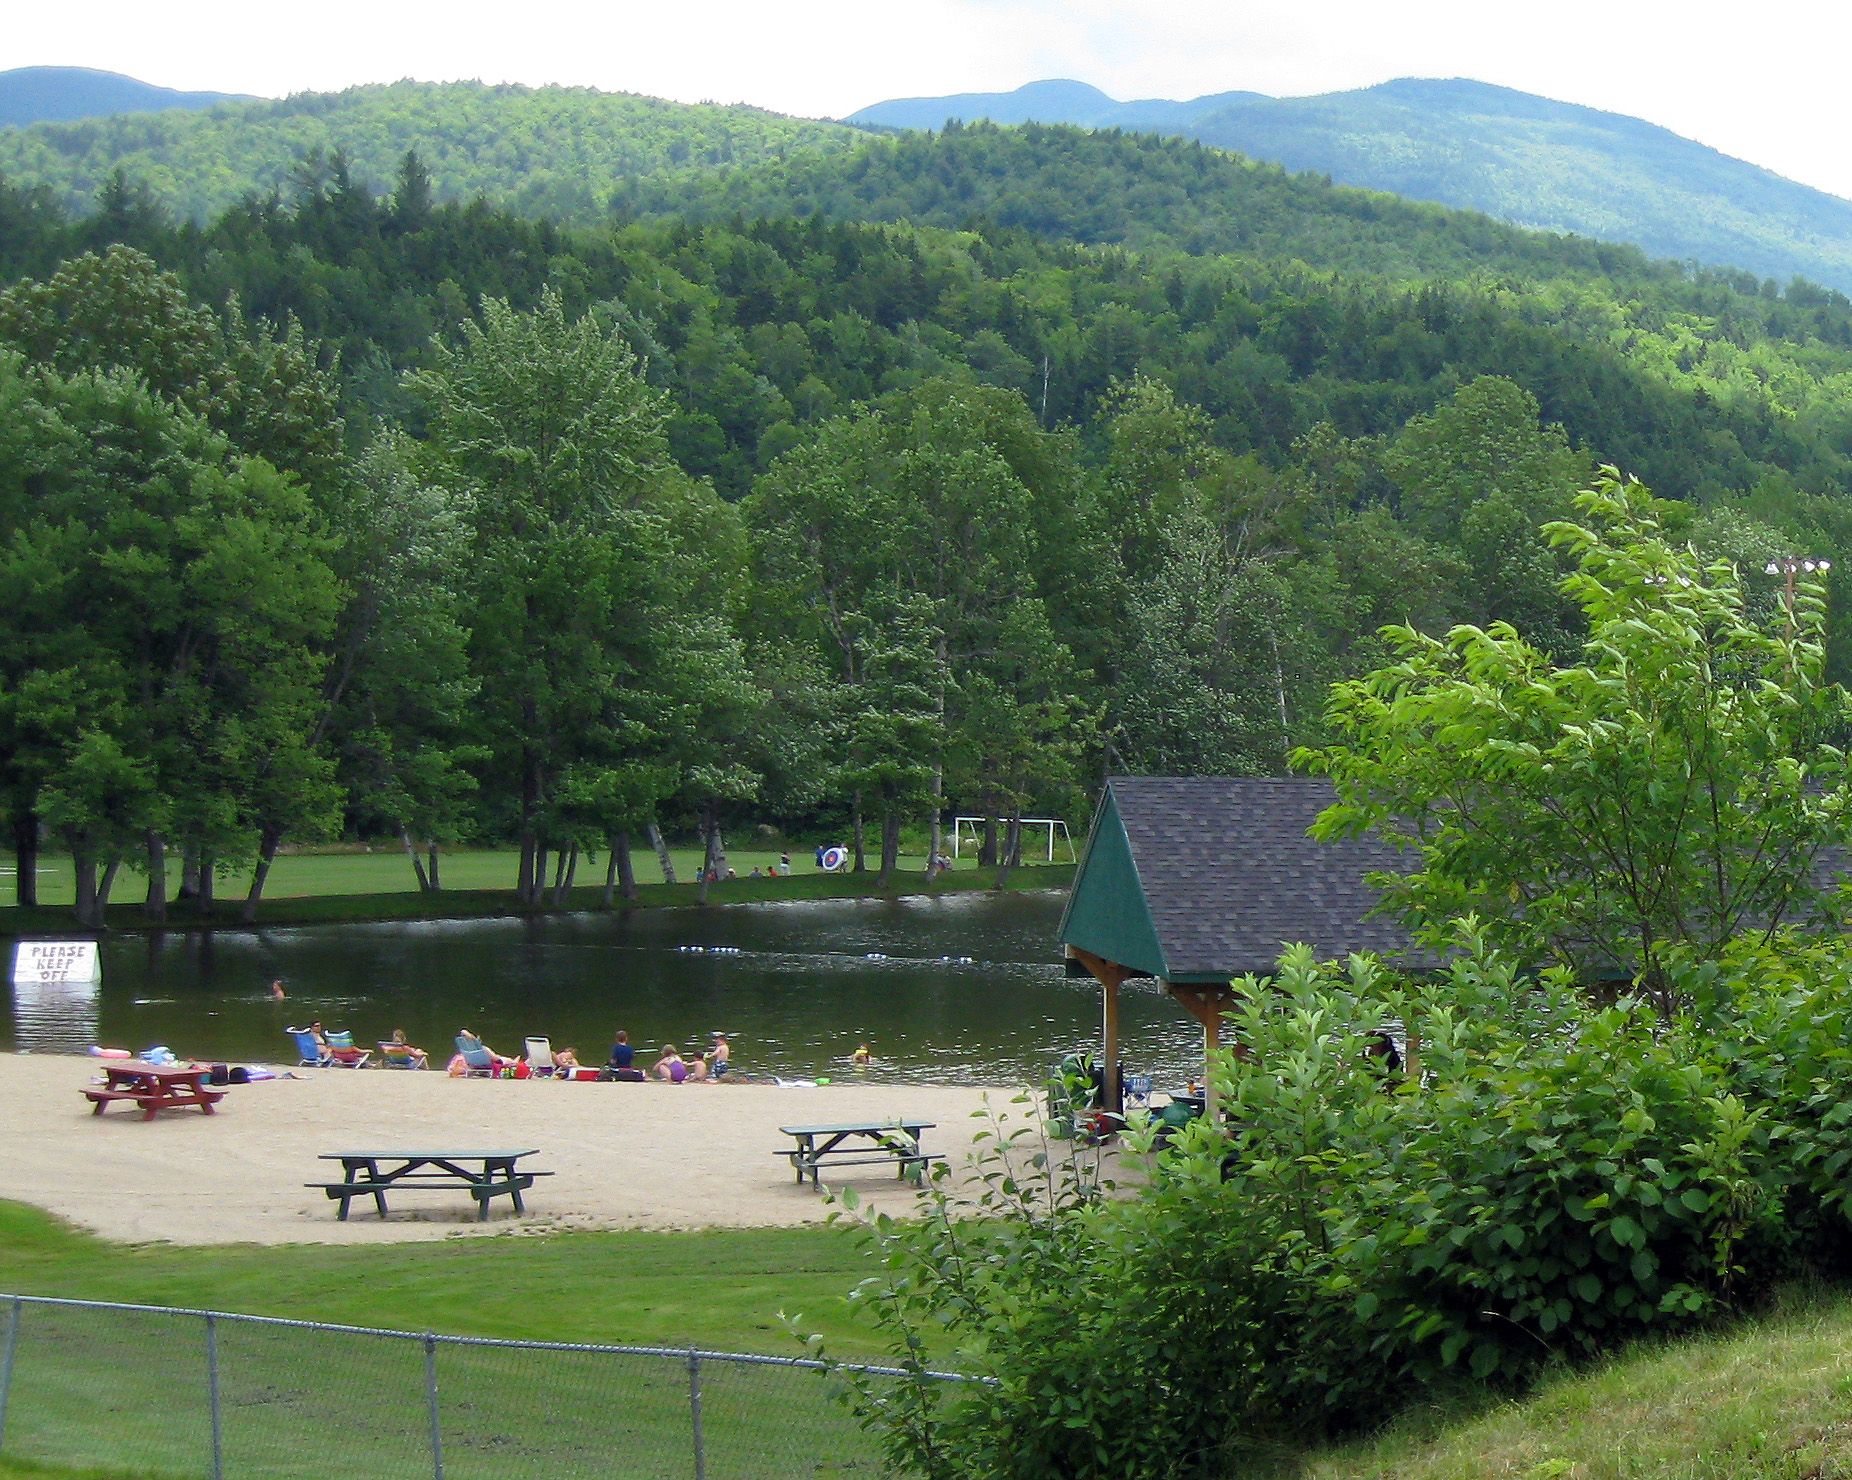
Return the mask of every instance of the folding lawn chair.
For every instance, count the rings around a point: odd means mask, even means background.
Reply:
[[[481,1041],[473,1036],[459,1034],[454,1041],[467,1066],[465,1077],[494,1077],[497,1071],[494,1057]]]
[[[296,1043],[299,1056],[297,1067],[330,1067],[334,1062],[331,1055],[324,1053],[312,1034],[306,1030],[290,1029],[289,1033]]]
[[[525,1042],[525,1056],[533,1077],[552,1077],[556,1070],[550,1046],[550,1039],[543,1037],[526,1037]]]
[[[336,1066],[354,1069],[365,1067],[371,1056],[370,1051],[359,1048],[355,1045],[351,1031],[326,1032],[332,1063]]]

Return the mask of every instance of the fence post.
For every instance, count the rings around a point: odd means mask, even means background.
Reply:
[[[694,1480],[705,1480],[705,1462],[702,1423],[699,1359],[696,1349],[690,1347],[687,1359],[690,1393],[694,1462]]]
[[[216,1331],[217,1316],[209,1312],[205,1317],[207,1370],[211,1442],[211,1480],[223,1480],[221,1410]]]
[[[444,1480],[436,1364],[436,1337],[428,1332],[424,1338],[426,1386],[433,1465],[434,1480]]]
[[[11,1384],[14,1370],[17,1340],[22,1311],[22,1298],[15,1294],[11,1301],[3,1356],[0,1360],[0,1446],[4,1445],[4,1435]]]

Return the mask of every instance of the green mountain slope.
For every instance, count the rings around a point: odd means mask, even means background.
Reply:
[[[1043,82],[1012,93],[895,100],[859,110],[850,121],[892,127],[938,127],[947,117],[1124,128],[1179,134],[1296,170],[1322,172],[1343,183],[1476,210],[1519,224],[1637,244],[1652,255],[1742,268],[1783,280],[1797,274],[1839,288],[1852,290],[1852,203],[1794,182],[1636,118],[1560,102],[1474,81],[1404,79],[1365,89],[1299,99],[1228,93],[1179,103],[1160,100],[1120,103],[1079,82]]]
[[[744,167],[679,171],[622,181],[612,200],[631,214],[704,218],[823,215],[835,219],[925,224],[956,229],[982,222],[1090,245],[1175,248],[1194,255],[1236,253],[1402,277],[1459,276],[1487,272],[1681,275],[1676,264],[1653,264],[1634,248],[1553,236],[1507,225],[1481,215],[1339,186],[1173,137],[1031,124],[1008,128],[981,123],[869,140],[852,150],[826,155],[806,153]]]
[[[203,109],[222,102],[242,100],[249,96],[216,92],[187,92],[149,84],[118,73],[82,67],[33,66],[0,71],[0,126],[16,126],[42,122],[75,120],[121,113]]]
[[[344,152],[354,176],[383,185],[392,180],[407,149],[419,151],[439,200],[486,195],[529,213],[596,220],[613,185],[627,176],[697,164],[728,164],[781,156],[790,150],[829,151],[863,136],[846,126],[797,120],[743,106],[686,105],[593,89],[402,82],[280,100],[224,104],[206,111],[139,114],[0,131],[0,174],[17,184],[46,186],[71,209],[87,210],[111,174],[120,168],[181,216],[199,221],[219,213],[247,193],[288,189],[304,157]]]

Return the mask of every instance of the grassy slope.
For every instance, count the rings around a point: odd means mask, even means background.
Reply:
[[[801,1354],[779,1322],[779,1311],[802,1315],[841,1355],[879,1356],[867,1334],[851,1321],[842,1298],[865,1272],[852,1235],[832,1227],[726,1230],[691,1233],[624,1232],[454,1238],[416,1244],[213,1248],[112,1244],[19,1203],[0,1202],[0,1291],[232,1311],[453,1334],[581,1342],[684,1346],[789,1356]]]
[[[471,918],[517,913],[512,896],[517,856],[506,850],[472,850],[444,854],[442,892],[420,893],[405,855],[381,850],[370,853],[306,853],[280,856],[270,877],[257,922],[270,925],[425,918]],[[740,877],[710,885],[709,903],[720,904],[807,899],[876,897],[985,889],[997,884],[997,871],[963,864],[928,892],[921,877],[923,859],[902,857],[900,870],[886,891],[876,889],[876,873],[823,875],[812,870],[808,853],[794,854],[799,872],[789,877],[753,879],[750,870],[777,860],[776,852],[734,851],[728,855]],[[70,929],[68,908],[73,892],[68,858],[48,856],[42,860],[38,910],[0,905],[0,935]],[[641,908],[697,905],[700,891],[694,883],[661,884],[655,856],[636,856]],[[138,903],[146,890],[141,875],[125,870],[115,890],[109,924],[118,929],[145,928]],[[1065,887],[1073,877],[1071,864],[1026,867],[1013,871],[1006,887],[1013,889]],[[236,872],[220,883],[215,923],[235,924],[249,873]],[[596,869],[582,869],[567,908],[581,910],[602,908],[602,860]],[[693,876],[699,859],[693,851],[671,850],[680,878]],[[197,915],[175,904],[168,923],[182,926],[197,922]],[[170,898],[178,880],[177,868],[170,865]],[[11,898],[10,878],[0,875]]]
[[[346,151],[355,177],[389,186],[407,149],[418,150],[440,199],[466,198],[481,193],[542,214],[597,220],[615,179],[683,165],[741,163],[798,148],[828,151],[864,136],[840,125],[793,119],[744,106],[689,105],[583,88],[490,86],[475,82],[434,84],[406,82],[224,105],[204,111],[139,114],[0,130],[0,172],[15,183],[46,185],[72,209],[87,210],[110,173],[120,166],[186,218],[202,219],[222,211],[248,192],[288,191],[297,163],[312,152]]]
[[[1839,1296],[1796,1300],[1780,1313],[1722,1335],[1640,1349],[1593,1370],[1551,1380],[1530,1398],[1451,1422],[1418,1415],[1371,1441],[1306,1457],[1299,1472],[1307,1480],[1476,1480],[1494,1476],[1539,1480],[1825,1480],[1852,1475],[1852,1300]]]

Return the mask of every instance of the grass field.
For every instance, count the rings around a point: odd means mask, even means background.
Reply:
[[[420,892],[404,853],[304,852],[279,856],[269,878],[256,923],[284,925],[423,918],[477,918],[518,912],[512,894],[517,855],[507,850],[474,850],[445,855],[440,892]],[[921,874],[922,859],[907,859],[886,890],[877,890],[875,872],[823,874],[794,854],[798,872],[791,876],[752,878],[751,869],[776,860],[777,853],[739,852],[729,854],[738,877],[712,884],[708,902],[718,904],[804,899],[853,898],[984,890],[998,883],[998,871],[965,863],[939,878],[928,892]],[[39,909],[0,906],[0,934],[68,928],[72,886],[69,859],[53,855],[42,860]],[[639,907],[673,907],[697,904],[701,888],[695,883],[661,884],[654,855],[638,856]],[[108,924],[118,930],[146,929],[139,904],[146,890],[142,876],[125,870],[113,892]],[[1072,864],[1027,866],[1010,871],[1006,886],[1013,890],[1063,887],[1072,880]],[[211,925],[236,925],[248,876],[236,875],[220,883]],[[601,909],[603,865],[581,869],[565,910]],[[204,924],[194,907],[176,902],[169,910],[170,926]],[[692,851],[675,856],[680,876],[693,875],[698,858]],[[10,877],[0,872],[0,890],[11,899]]]
[[[424,1245],[261,1249],[110,1245],[18,1204],[0,1203],[0,1289],[156,1304],[177,1304],[481,1335],[790,1352],[775,1313],[802,1309],[844,1355],[878,1356],[839,1301],[863,1270],[851,1236],[835,1228],[455,1239]],[[1422,1409],[1368,1440],[1306,1452],[1264,1454],[1228,1473],[1340,1480],[1839,1480],[1852,1475],[1852,1299],[1842,1292],[1798,1293],[1766,1317],[1708,1337],[1643,1346],[1595,1368],[1556,1375],[1525,1400]],[[446,1473],[459,1479],[531,1473],[649,1477],[688,1474],[686,1378],[677,1364],[636,1359],[634,1372],[589,1357],[533,1368],[527,1353],[442,1353]],[[416,1344],[378,1347],[222,1328],[228,1477],[420,1474]],[[194,1358],[145,1375],[122,1371],[99,1326],[50,1320],[21,1346],[21,1357],[0,1480],[189,1475],[205,1433]],[[875,1473],[872,1452],[804,1374],[736,1368],[704,1378],[710,1477]],[[333,1426],[349,1445],[332,1466],[315,1437]],[[74,1461],[71,1469],[41,1468],[53,1456]]]
[[[368,852],[346,847],[324,850],[309,848],[279,855],[266,882],[266,898],[415,892],[418,883],[404,850],[375,843]],[[513,849],[460,849],[441,853],[440,878],[446,890],[471,891],[513,890],[516,882],[520,855]],[[47,853],[39,862],[39,895],[43,905],[69,905],[75,896],[69,856]],[[729,864],[742,878],[778,862],[781,854],[775,850],[729,850]],[[146,872],[124,866],[112,895],[123,901],[137,901],[146,893]],[[215,890],[222,901],[243,897],[250,885],[250,870],[241,868],[219,878]],[[661,868],[653,850],[633,850],[633,862],[639,884],[661,884]],[[576,878],[579,887],[601,889],[607,856],[600,850],[594,863],[581,862]],[[695,849],[671,849],[671,857],[681,881],[693,880],[702,857]],[[817,875],[812,850],[793,851],[793,864],[800,875]],[[902,855],[900,872],[918,875],[924,871],[924,855]],[[168,871],[170,898],[179,886],[179,863],[170,857]],[[11,897],[13,868],[0,866],[0,884]],[[963,871],[975,867],[968,857],[956,866]]]
[[[443,1334],[799,1355],[778,1314],[799,1312],[845,1356],[879,1356],[841,1300],[865,1270],[850,1234],[835,1228],[513,1236],[369,1247],[199,1248],[112,1245],[20,1204],[0,1203],[0,1291],[210,1309]],[[448,1476],[597,1475],[648,1480],[690,1474],[689,1376],[681,1359],[440,1346],[435,1349]],[[209,1443],[201,1322],[195,1318],[24,1306],[6,1427],[7,1456],[141,1476],[200,1475]],[[289,1480],[430,1473],[422,1343],[221,1322],[217,1335],[227,1475]],[[701,1367],[707,1474],[715,1478],[874,1472],[872,1449],[813,1372],[708,1362]]]
[[[458,1238],[426,1243],[354,1246],[184,1247],[161,1244],[124,1247],[75,1229],[32,1207],[0,1201],[0,1291],[221,1310],[466,1335],[597,1343],[687,1346],[791,1356],[799,1352],[778,1321],[779,1310],[800,1313],[844,1355],[871,1358],[878,1352],[841,1299],[866,1271],[851,1234],[832,1227],[725,1230],[680,1233],[628,1232]]]

